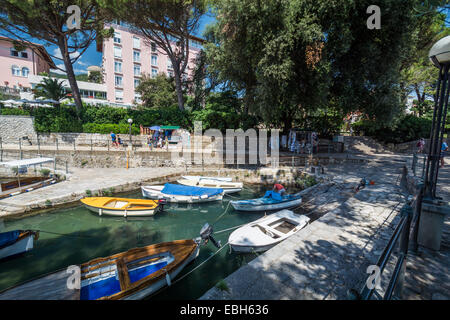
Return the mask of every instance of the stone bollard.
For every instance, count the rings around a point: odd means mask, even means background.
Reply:
[[[431,201],[423,200],[422,206],[422,210],[420,218],[417,243],[422,246],[439,252],[442,236],[442,232],[446,215],[450,214],[450,208],[449,203],[437,200]]]

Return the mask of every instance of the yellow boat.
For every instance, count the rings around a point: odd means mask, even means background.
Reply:
[[[109,197],[87,197],[80,200],[89,210],[90,210],[100,215],[123,216],[125,217],[130,216],[152,216],[157,212],[162,210],[163,203],[151,200]]]

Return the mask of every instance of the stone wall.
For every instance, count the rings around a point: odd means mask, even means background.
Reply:
[[[28,116],[0,115],[0,136],[4,142],[10,140],[15,141],[26,136],[31,139],[36,139],[36,133],[34,127],[34,117]]]

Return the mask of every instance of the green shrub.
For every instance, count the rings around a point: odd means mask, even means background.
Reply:
[[[3,115],[22,115],[29,116],[30,114],[30,112],[28,108],[18,108],[2,107],[0,110],[1,111],[0,114]]]
[[[45,168],[44,168],[40,170],[40,172],[44,177],[48,177],[50,173],[50,170]]]
[[[113,124],[105,123],[107,124],[91,123],[87,123],[82,126],[83,128],[83,132],[88,133],[97,133],[108,134],[111,132],[113,132],[117,134],[129,134],[129,125],[120,123],[121,124]],[[136,135],[140,133],[140,129],[133,124],[132,127],[132,134]]]
[[[430,133],[432,121],[426,118],[420,118],[413,115],[404,115],[395,121],[392,125],[388,126],[381,123],[367,120],[363,120],[355,123],[352,126],[356,134],[360,135],[361,134],[374,138],[379,141],[386,143],[402,143],[416,140],[422,137],[428,137]]]

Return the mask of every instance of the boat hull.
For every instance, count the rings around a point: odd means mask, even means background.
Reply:
[[[260,252],[268,250],[290,237],[304,228],[309,223],[310,219],[303,215],[297,215],[288,210],[282,210],[264,217],[248,224],[232,232],[229,237],[228,242],[232,250],[236,252],[243,252],[247,253],[256,252]]]
[[[218,188],[223,189],[224,193],[226,194],[239,192],[243,189],[243,184],[239,182],[231,182],[216,180],[203,180],[203,179],[199,181],[187,179],[181,179],[176,181],[181,185],[192,186],[202,187],[209,188]]]
[[[85,207],[91,211],[98,214],[100,216],[105,215],[112,216],[129,217],[133,217],[152,216],[156,213],[161,210],[159,206],[154,209],[137,210],[129,211],[125,210],[121,210],[107,209],[90,206],[85,204]]]
[[[133,249],[103,258],[97,258],[83,264],[71,267],[78,267],[81,273],[81,288],[69,288],[69,283],[74,284],[75,276],[74,269],[65,268],[26,282],[0,292],[0,300],[88,300],[92,299],[109,300],[131,300],[142,299],[168,285],[167,276],[172,280],[181,272],[183,268],[195,259],[199,253],[199,244],[193,240],[177,240],[169,242],[161,243]],[[102,282],[109,279],[116,283],[120,282],[120,287],[115,287],[110,283]],[[163,265],[156,267],[159,261],[167,261]],[[150,266],[149,272],[144,270]],[[143,268],[144,274],[138,269]],[[108,292],[108,287],[114,290]],[[156,268],[151,267],[152,263]]]
[[[143,196],[150,199],[156,200],[160,199],[164,199],[168,202],[175,203],[199,203],[215,201],[219,201],[223,199],[223,194],[218,195],[214,195],[210,197],[191,196],[177,195],[171,195],[162,193],[163,186],[156,186],[152,187],[141,187],[142,193]]]
[[[120,300],[139,300],[144,298],[155,293],[159,290],[168,285],[166,278],[162,278],[152,285],[142,290],[128,296]],[[199,253],[199,248],[197,247],[193,254],[183,262],[180,266],[176,268],[170,273],[169,271],[170,279],[175,279],[180,272],[190,263],[198,257]]]
[[[163,206],[152,200],[123,198],[109,197],[89,197],[81,199],[81,201],[86,208],[91,211],[96,213],[100,216],[105,215],[113,216],[132,217],[152,216],[163,208],[161,207]]]
[[[280,210],[290,208],[297,206],[301,204],[302,200],[301,198],[294,200],[276,203],[260,205],[256,205],[252,206],[253,205],[243,204],[239,203],[239,201],[232,201],[230,202],[234,209],[238,211],[254,212],[265,211],[269,211]]]
[[[282,241],[280,241],[278,242],[270,245],[262,246],[244,246],[232,244],[229,244],[234,252],[245,253],[262,252],[266,251],[270,249],[276,245]]]
[[[215,180],[227,182],[232,182],[232,178],[226,177],[221,177],[203,176],[182,176],[181,178],[189,180],[197,180],[195,181],[204,180]]]
[[[0,259],[4,259],[5,258],[23,253],[32,250],[34,246],[34,235],[32,234],[30,235],[25,237],[8,246],[1,249],[0,250]]]

